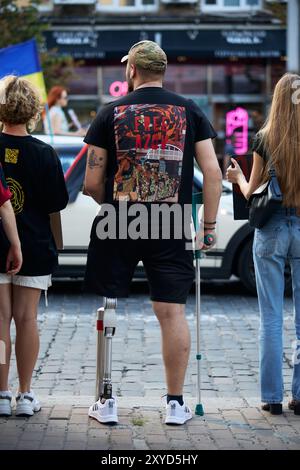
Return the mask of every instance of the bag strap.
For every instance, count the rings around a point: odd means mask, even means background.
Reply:
[[[273,187],[274,192],[278,198],[279,197],[282,196],[281,188],[280,188],[276,174],[276,173],[275,169],[273,165],[271,165],[268,173],[270,175]]]
[[[271,178],[275,178],[273,177],[277,178],[275,169],[273,165],[271,165],[268,172]]]

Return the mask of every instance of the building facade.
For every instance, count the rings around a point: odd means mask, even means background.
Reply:
[[[259,0],[45,0],[41,7],[41,15],[52,26],[45,33],[47,50],[56,50],[59,55],[70,55],[83,63],[76,70],[76,75],[70,84],[71,105],[84,123],[88,121],[91,111],[126,93],[125,69],[120,59],[134,43],[144,39],[155,40],[166,51],[169,63],[166,75],[165,87],[195,100],[212,121],[218,133],[217,153],[222,156],[227,128],[236,108],[243,111],[236,113],[237,126],[247,125],[248,138],[260,127],[264,119],[274,85],[286,68],[286,29],[284,19],[274,15],[271,2]],[[245,121],[238,119],[246,109],[248,117]]]

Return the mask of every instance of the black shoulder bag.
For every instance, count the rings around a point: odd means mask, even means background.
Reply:
[[[247,206],[249,209],[249,222],[250,226],[257,228],[262,228],[270,219],[276,210],[281,206],[283,198],[281,190],[277,179],[275,170],[273,166],[269,169],[270,180],[258,188],[250,197],[248,201]]]

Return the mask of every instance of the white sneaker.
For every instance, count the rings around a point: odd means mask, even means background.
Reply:
[[[192,418],[192,412],[191,410],[184,402],[182,406],[181,406],[178,401],[174,400],[171,400],[166,406],[166,413],[165,424],[176,424],[181,425]]]
[[[7,417],[12,415],[12,409],[11,405],[12,397],[12,393],[9,391],[0,391],[0,416],[7,416]]]
[[[88,412],[89,417],[96,419],[99,422],[104,424],[113,423],[118,423],[117,409],[117,405],[116,398],[112,397],[111,399],[107,399],[102,404],[100,399],[93,405],[89,409],[89,414]]]
[[[39,402],[36,398],[33,392],[32,391],[30,392],[21,393],[19,392],[16,396],[16,416],[22,416],[26,417],[33,416],[34,413],[39,411],[41,410],[41,406]]]

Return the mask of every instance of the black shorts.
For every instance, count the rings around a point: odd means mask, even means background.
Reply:
[[[185,304],[194,279],[193,252],[186,249],[186,239],[161,239],[157,240],[145,239],[134,240],[130,239],[111,239],[99,240],[96,234],[96,226],[99,219],[97,216],[92,226],[90,243],[89,245],[85,281],[86,289],[106,297],[115,298],[128,296],[135,269],[139,261],[143,262],[144,267],[149,284],[150,292],[152,301]]]

